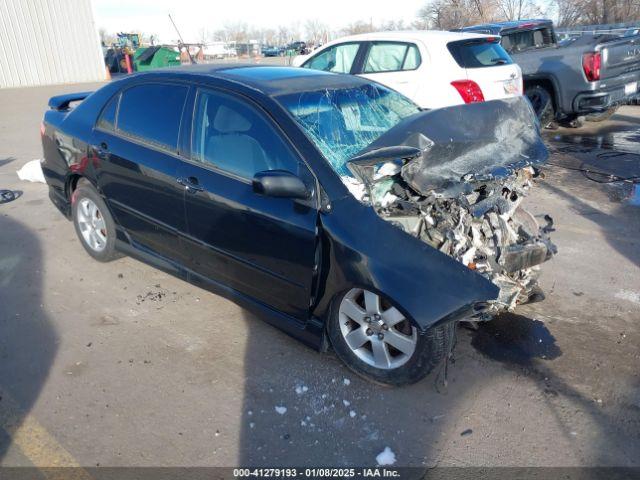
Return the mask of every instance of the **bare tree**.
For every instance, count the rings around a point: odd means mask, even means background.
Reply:
[[[396,20],[391,20],[384,22],[380,25],[379,30],[386,31],[392,31],[403,30],[408,29],[403,19],[398,19]]]
[[[520,20],[524,18],[530,18],[540,14],[540,10],[534,2],[533,0],[497,0],[498,11],[500,15],[500,20]]]
[[[224,38],[220,40],[227,42],[245,43],[249,40],[248,36],[249,28],[247,24],[243,22],[236,22],[234,23],[229,23],[224,25],[223,32]]]
[[[343,29],[343,35],[351,35],[364,33],[368,33],[376,30],[371,21],[369,22],[361,21],[357,21],[350,24]]]
[[[603,24],[640,21],[640,0],[554,0],[558,13],[558,24],[561,26],[571,26],[595,24]]]
[[[418,21],[429,28],[446,29],[458,28],[475,23],[482,23],[495,20],[497,16],[498,7],[495,0],[431,0],[420,9],[418,13]]]
[[[310,19],[305,22],[306,39],[313,44],[317,45],[321,43],[324,43],[328,40],[329,32],[328,26],[322,22],[316,19]]]

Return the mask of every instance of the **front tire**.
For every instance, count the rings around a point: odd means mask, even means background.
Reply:
[[[551,94],[543,86],[535,85],[525,89],[524,93],[530,101],[535,113],[539,120],[542,128],[546,128],[551,127],[555,119],[555,111]]]
[[[355,373],[371,381],[385,385],[398,386],[415,383],[423,378],[442,362],[450,350],[453,334],[453,324],[431,328],[426,332],[422,333],[394,306],[385,298],[373,292],[355,287],[342,295],[335,303],[327,327],[329,338],[337,356]]]
[[[81,180],[72,196],[72,214],[74,226],[79,239],[87,253],[95,259],[101,262],[108,262],[118,257],[115,247],[116,233],[115,223],[105,203],[95,188],[85,180]]]

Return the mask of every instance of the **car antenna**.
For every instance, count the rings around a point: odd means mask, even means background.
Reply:
[[[190,60],[191,64],[196,64],[196,63],[189,50],[189,47],[185,45],[181,35],[176,25],[171,16],[171,14],[168,14],[170,20],[172,24],[176,31],[179,38],[179,43],[178,45],[179,49],[183,46],[185,46],[188,55]]]

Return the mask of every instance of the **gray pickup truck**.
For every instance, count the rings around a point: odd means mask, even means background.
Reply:
[[[640,35],[622,37],[610,35],[590,34],[558,44],[552,22],[544,19],[537,19],[470,26],[460,30],[501,36],[501,45],[522,69],[524,82],[524,92],[529,98],[543,126],[551,126],[558,122],[575,126],[583,116],[592,121],[603,121],[613,114],[618,105],[637,95],[640,79]]]

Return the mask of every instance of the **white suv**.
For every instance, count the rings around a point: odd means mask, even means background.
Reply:
[[[346,37],[331,42],[309,54],[296,57],[293,64],[301,67],[363,76],[392,88],[410,98],[422,108],[437,108],[459,104],[521,95],[523,90],[521,69],[500,45],[500,37],[471,33],[436,31],[403,31],[370,33]]]

